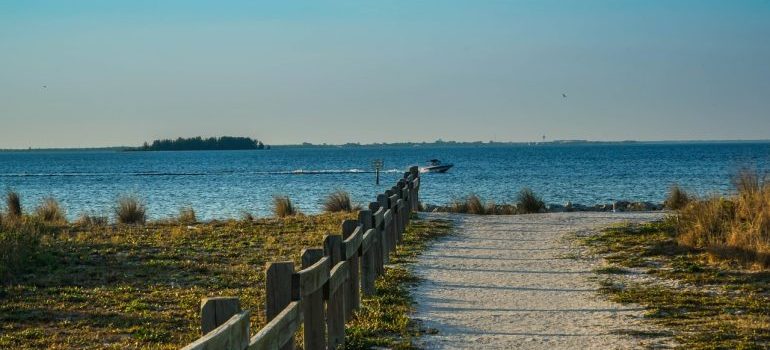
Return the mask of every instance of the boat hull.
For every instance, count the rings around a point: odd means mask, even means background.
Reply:
[[[445,165],[431,166],[425,167],[421,169],[421,172],[426,173],[444,173],[448,171],[449,169],[453,167],[453,164],[443,164]]]

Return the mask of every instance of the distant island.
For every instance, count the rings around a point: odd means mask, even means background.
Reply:
[[[151,144],[146,142],[141,147],[126,149],[133,151],[177,151],[200,150],[257,150],[268,149],[271,147],[265,145],[260,141],[247,137],[236,137],[228,136],[204,138],[200,137],[169,139],[154,140]]]

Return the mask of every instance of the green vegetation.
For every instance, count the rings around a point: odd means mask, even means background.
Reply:
[[[213,137],[205,139],[201,137],[184,138],[156,140],[149,144],[145,142],[143,146],[136,150],[155,151],[172,151],[195,150],[242,150],[265,149],[266,146],[260,141],[246,137],[238,137],[224,136],[222,137]]]
[[[26,216],[23,227],[0,229],[0,265],[4,274],[14,273],[0,285],[0,349],[78,348],[95,349],[111,348],[118,349],[176,349],[200,337],[198,309],[201,297],[224,295],[239,297],[244,308],[252,310],[252,330],[264,325],[264,265],[270,261],[292,260],[298,265],[301,248],[321,246],[324,234],[339,231],[341,222],[355,215],[338,213],[313,216],[294,216],[281,219],[261,219],[254,221],[216,221],[191,225],[151,222],[145,225],[98,225],[98,220],[93,221],[93,226],[47,224]]]
[[[610,265],[595,272],[604,274],[601,292],[614,302],[639,304],[646,308],[646,318],[666,330],[683,349],[760,349],[770,347],[770,294],[770,272],[744,269],[734,261],[717,260],[706,250],[694,249],[678,244],[678,227],[682,222],[673,217],[665,221],[642,225],[631,225],[616,227],[606,230],[599,235],[587,238],[585,242],[593,252],[603,256]],[[631,268],[640,271],[649,278],[631,279],[627,274]]]
[[[355,317],[348,325],[346,332],[346,349],[368,349],[376,346],[394,349],[410,349],[415,348],[411,341],[422,332],[418,324],[409,318],[413,302],[408,289],[420,280],[403,264],[411,262],[423,251],[432,240],[448,234],[451,230],[451,222],[443,220],[413,220],[411,226],[406,230],[402,244],[398,247],[391,259],[392,266],[388,267],[384,275],[376,281],[376,295],[363,299],[361,310],[356,313]]]
[[[300,214],[298,210],[294,207],[289,197],[285,196],[277,195],[273,197],[273,212],[276,217],[282,218],[296,215]]]
[[[0,285],[13,282],[18,275],[28,270],[35,260],[39,258],[39,249],[42,236],[49,230],[46,226],[34,217],[22,217],[9,220],[7,219],[0,223]],[[0,297],[2,297],[2,291],[0,288]]]
[[[348,193],[343,190],[336,190],[330,194],[326,197],[323,204],[323,208],[325,212],[349,212],[361,210],[361,206],[353,204]]]
[[[142,224],[146,222],[146,208],[145,204],[141,202],[141,200],[134,196],[130,195],[126,195],[119,198],[115,208],[116,222],[123,224]]]

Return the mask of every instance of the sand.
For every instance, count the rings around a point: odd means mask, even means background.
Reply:
[[[455,222],[455,233],[433,244],[413,266],[415,273],[425,280],[413,291],[416,303],[415,318],[431,331],[418,340],[418,345],[427,349],[616,349],[639,348],[658,340],[636,338],[628,334],[628,330],[651,330],[649,325],[641,324],[642,309],[637,306],[622,305],[607,301],[597,294],[598,284],[593,270],[603,265],[601,259],[579,258],[582,249],[568,236],[592,234],[609,225],[624,222],[641,222],[662,218],[662,213],[608,213],[582,212],[500,216],[482,216],[447,214],[426,214],[430,217],[449,218]]]

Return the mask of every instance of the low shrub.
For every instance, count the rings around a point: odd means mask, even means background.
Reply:
[[[327,196],[323,203],[323,207],[324,211],[329,212],[350,212],[360,210],[361,207],[353,204],[349,195],[346,191],[342,190],[336,190]]]
[[[179,214],[177,218],[177,222],[183,224],[195,224],[197,221],[196,213],[192,207],[182,207],[184,208],[180,208]]]
[[[31,218],[24,218],[24,219],[0,226],[0,280],[4,284],[12,279],[18,273],[29,267],[37,254],[40,246],[40,239],[45,228],[42,224]]]
[[[296,215],[300,212],[295,208],[290,199],[286,196],[277,195],[273,197],[273,211],[276,217],[286,217]]]
[[[133,196],[127,195],[119,198],[115,209],[116,221],[122,224],[144,224],[146,221],[146,206],[137,198]]]
[[[6,194],[6,212],[9,219],[18,218],[22,217],[22,208],[21,203],[20,196],[17,192],[9,190]]]
[[[89,227],[104,226],[108,224],[109,222],[108,218],[104,216],[100,216],[92,215],[84,213],[81,213],[75,221],[74,224],[76,225]]]
[[[545,210],[545,204],[543,200],[529,188],[523,188],[517,195],[517,211],[522,214],[531,213],[537,213],[541,212]]]
[[[48,223],[66,223],[66,219],[65,212],[57,200],[52,197],[49,197],[44,199],[36,209],[35,212],[36,216],[41,220]]]
[[[664,207],[671,210],[679,210],[685,207],[692,199],[690,195],[683,189],[679,185],[676,184],[672,185],[664,202]]]

